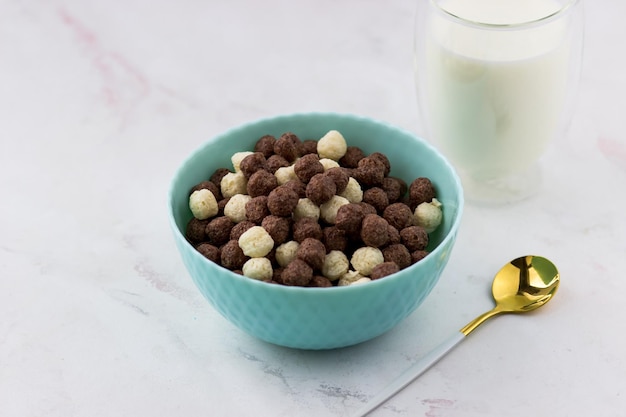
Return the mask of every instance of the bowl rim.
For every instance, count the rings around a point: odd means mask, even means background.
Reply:
[[[428,255],[424,260],[432,259],[447,247],[451,240],[455,239],[463,217],[464,207],[464,192],[460,178],[456,170],[446,157],[425,139],[407,130],[376,118],[351,113],[329,112],[314,111],[316,112],[297,112],[257,118],[230,128],[218,133],[203,141],[188,154],[176,167],[168,188],[167,199],[167,208],[170,226],[176,237],[190,247],[192,254],[203,262],[208,262],[219,268],[231,278],[239,281],[244,285],[257,285],[261,288],[277,292],[311,294],[317,294],[321,292],[328,294],[338,294],[345,291],[363,291],[370,290],[382,285],[390,285],[393,281],[400,280],[412,270],[418,268],[420,263],[413,264],[390,276],[361,285],[338,286],[328,287],[310,287],[290,286],[270,283],[250,278],[236,273],[207,259],[195,250],[178,227],[173,212],[173,201],[177,180],[182,174],[183,168],[207,146],[228,136],[236,135],[238,131],[243,131],[255,125],[271,121],[276,122],[296,118],[315,117],[326,118],[330,117],[351,119],[358,122],[371,123],[382,126],[389,130],[397,132],[419,142],[424,147],[441,161],[450,173],[455,186],[458,199],[455,218],[451,224],[450,229],[434,249]]]

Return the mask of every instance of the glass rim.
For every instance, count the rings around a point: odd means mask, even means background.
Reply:
[[[512,23],[489,23],[465,18],[455,14],[447,10],[441,6],[441,0],[428,0],[432,5],[436,9],[441,13],[463,24],[485,29],[522,29],[539,25],[541,25],[557,18],[573,9],[575,5],[582,0],[569,0],[557,10],[551,13],[536,19]]]

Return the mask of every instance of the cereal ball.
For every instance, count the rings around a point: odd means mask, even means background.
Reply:
[[[414,211],[413,219],[415,225],[423,227],[427,233],[433,232],[441,224],[443,215],[441,208],[441,203],[434,197],[430,203],[426,202],[419,204]]]
[[[304,183],[308,183],[313,176],[324,172],[324,166],[320,162],[318,154],[307,154],[297,160],[294,165],[294,171],[298,178]]]
[[[317,152],[321,158],[328,158],[337,161],[343,157],[347,150],[347,144],[343,136],[337,130],[331,130],[324,135],[318,142],[317,147]]]
[[[411,253],[411,260],[412,264],[416,263],[425,258],[429,253],[428,251],[422,250],[418,250]]]
[[[363,197],[363,192],[361,187],[357,180],[350,176],[348,182],[344,191],[338,194],[339,195],[347,199],[352,203],[357,203],[362,201]]]
[[[246,203],[252,199],[249,195],[243,194],[234,194],[230,199],[224,208],[224,215],[228,217],[232,221],[235,223],[238,223],[246,220]]]
[[[373,268],[370,278],[373,280],[379,279],[397,272],[401,269],[393,262],[384,262],[379,264]]]
[[[239,246],[237,240],[231,240],[221,247],[221,265],[228,269],[233,270],[241,269],[248,258],[243,252]]]
[[[230,197],[226,198],[224,198],[219,201],[218,202],[218,214],[219,216],[223,216],[224,214],[224,209],[226,205],[230,199]]]
[[[339,208],[350,203],[346,198],[340,196],[334,195],[331,199],[324,203],[320,207],[320,216],[326,223],[331,224],[335,223],[337,213]]]
[[[322,241],[326,248],[327,253],[334,250],[341,251],[345,251],[348,243],[348,239],[345,231],[339,229],[335,226],[329,226],[322,229],[323,234]]]
[[[221,259],[221,254],[219,248],[211,244],[207,243],[202,243],[195,248],[200,253],[205,257],[215,263],[219,264]]]
[[[316,154],[317,152],[317,141],[315,140],[303,140],[301,144],[299,150],[299,154],[302,156],[309,154]]]
[[[338,162],[328,158],[321,158],[320,161],[324,168],[324,171],[326,171],[332,168],[336,168],[341,166],[339,164]]]
[[[317,287],[322,288],[333,287],[332,283],[327,277],[319,275],[314,275],[310,282],[306,285],[309,287]]]
[[[322,274],[330,280],[333,281],[337,280],[341,277],[348,272],[349,266],[349,261],[347,257],[344,253],[340,251],[335,250],[328,253],[325,257],[324,262],[322,268]]]
[[[297,175],[295,173],[293,164],[285,167],[281,167],[276,170],[274,174],[276,177],[279,185],[282,185],[286,183],[291,180],[298,179]]]
[[[421,177],[416,179],[410,184],[409,189],[409,199],[410,205],[413,211],[419,204],[425,202],[431,202],[434,197],[435,199],[435,192],[434,187],[430,180],[424,177]]]
[[[348,146],[345,154],[339,161],[340,165],[344,167],[352,168],[356,168],[358,166],[358,162],[366,156],[363,151],[359,148],[354,146]]]
[[[378,159],[370,157],[365,157],[359,161],[357,168],[353,169],[352,175],[359,183],[369,187],[377,186],[381,185],[384,178],[385,168],[384,164]]]
[[[336,187],[336,193],[341,194],[346,188],[350,177],[344,169],[340,167],[334,167],[326,170],[324,175],[331,177],[335,183]]]
[[[289,188],[290,188],[296,192],[298,194],[299,198],[305,198],[306,196],[306,184],[305,184],[298,179],[292,179],[282,185]]]
[[[284,268],[281,274],[281,278],[282,282],[286,285],[293,286],[306,286],[311,280],[313,276],[313,270],[307,263],[300,259],[295,259]]]
[[[293,219],[298,220],[304,217],[311,217],[318,220],[320,216],[320,208],[316,205],[308,198],[300,198],[296,207],[293,213]]]
[[[373,187],[366,190],[363,195],[363,201],[374,206],[378,213],[382,214],[386,208],[389,204],[389,201],[387,195],[382,188],[377,187]]]
[[[377,160],[383,165],[384,169],[384,175],[385,177],[389,175],[391,166],[387,156],[379,152],[375,152],[371,154],[370,153],[369,157]]]
[[[230,236],[230,240],[238,240],[241,235],[246,231],[252,227],[257,225],[255,223],[245,220],[241,222],[236,224],[235,224],[231,230]]]
[[[218,188],[221,188],[221,181],[224,176],[230,172],[228,169],[224,168],[219,168],[214,171],[214,172],[209,179],[209,181],[213,182]]]
[[[274,144],[274,153],[281,156],[291,163],[297,159],[299,155],[299,139],[294,135],[290,133],[285,133],[278,138]]]
[[[280,244],[286,242],[289,238],[291,230],[291,219],[284,217],[277,216],[273,215],[269,215],[262,220],[261,225],[270,235],[276,244]]]
[[[273,277],[273,268],[270,260],[264,257],[258,258],[251,258],[245,262],[242,268],[242,272],[244,276],[254,279],[265,281],[271,280]]]
[[[276,140],[274,136],[270,135],[265,135],[259,138],[255,144],[254,149],[255,152],[260,152],[266,158],[271,157],[274,153],[274,144]]]
[[[384,177],[381,187],[387,195],[390,203],[400,202],[406,193],[408,189],[407,183],[398,178],[392,177]]]
[[[220,183],[220,189],[223,197],[226,198],[231,197],[236,194],[245,194],[247,191],[247,181],[245,177],[241,172],[234,173],[228,172],[222,179]]]
[[[240,165],[242,160],[249,155],[253,154],[253,152],[247,151],[243,151],[241,152],[237,152],[231,156],[231,161],[234,169],[236,173],[241,172]]]
[[[269,171],[266,158],[259,152],[255,152],[248,155],[240,161],[240,170],[244,175],[248,180],[251,175],[260,170]]]
[[[276,176],[265,170],[259,170],[251,175],[248,180],[246,189],[248,194],[252,197],[262,196],[263,195],[267,196],[270,192],[278,186],[278,180]]]
[[[384,258],[381,250],[377,248],[365,246],[356,250],[353,254],[350,261],[353,268],[364,276],[369,276],[371,273],[373,268],[377,265],[384,262]]]
[[[209,221],[208,219],[202,220],[192,217],[190,221],[187,223],[185,235],[192,243],[198,243],[207,240],[205,229]]]
[[[190,192],[190,196],[194,191],[202,190],[200,189],[206,189],[212,192],[215,197],[217,201],[219,201],[223,198],[221,194],[220,188],[214,183],[211,181],[203,181],[192,188]]]
[[[235,225],[228,217],[224,216],[220,216],[211,220],[206,226],[205,231],[208,241],[212,244],[216,246],[220,246],[224,244],[230,240],[230,236],[232,229]]]
[[[245,216],[247,220],[252,222],[256,224],[260,224],[264,218],[270,214],[267,204],[268,200],[268,196],[262,195],[260,196],[251,198],[245,205]]]
[[[404,245],[400,244],[394,244],[386,247],[382,250],[383,255],[385,262],[392,262],[396,264],[400,269],[404,269],[412,264],[411,255],[409,251]]]
[[[337,283],[338,286],[345,286],[350,285],[365,277],[363,277],[358,271],[354,271],[350,270],[349,271],[342,275],[339,279]]]
[[[411,211],[410,207],[403,203],[393,203],[388,206],[384,209],[383,216],[388,222],[390,224],[396,228],[396,229],[401,230],[413,224],[413,214]]]
[[[429,239],[428,240],[428,235],[424,228],[419,226],[410,226],[400,231],[400,234],[402,242],[407,248],[411,252],[419,250],[423,250],[427,247]]]
[[[241,235],[238,240],[239,245],[245,255],[254,258],[266,256],[272,249],[274,245],[274,241],[266,230],[260,226],[253,226]]]
[[[388,243],[389,237],[387,232],[388,224],[385,219],[375,214],[368,214],[363,219],[360,235],[362,240],[367,246],[376,247],[376,248],[381,247]]]
[[[277,247],[275,257],[276,257],[276,261],[281,267],[285,267],[287,265],[296,258],[297,251],[299,247],[299,243],[295,241],[290,241],[282,244]]]
[[[401,243],[400,231],[393,226],[389,224],[387,230],[389,239],[387,244],[390,245],[397,244]]]
[[[282,280],[282,273],[284,269],[285,268],[280,267],[274,269],[272,279],[270,282],[279,284],[283,285],[284,283]]]
[[[268,199],[268,207],[271,214],[284,217],[290,216],[297,205],[299,200],[298,193],[287,187],[279,186],[270,192]]]
[[[364,215],[371,214],[377,214],[377,211],[375,207],[368,203],[364,202],[359,202],[358,204],[362,207],[364,214]]]
[[[316,205],[320,205],[331,199],[336,193],[336,186],[334,180],[330,177],[328,177],[323,174],[316,174],[309,181],[306,188],[306,197],[313,201]]]
[[[320,225],[318,221],[310,217],[306,217],[301,219],[294,222],[293,227],[293,239],[298,242],[302,242],[305,238],[313,238],[318,240],[322,240],[323,234]]]
[[[372,279],[368,277],[362,277],[348,285],[357,285],[367,283],[372,281]]]
[[[203,189],[197,190],[192,193],[189,198],[189,206],[191,211],[195,218],[202,220],[215,216],[218,212],[218,205],[214,194],[207,189]]]
[[[356,203],[350,203],[341,206],[337,211],[334,224],[338,228],[350,235],[356,234],[360,232],[363,219],[365,215],[361,206]]]
[[[321,270],[326,256],[326,252],[324,244],[319,240],[311,238],[305,238],[299,245],[296,255],[297,258],[303,260],[315,270]]]
[[[286,167],[290,166],[290,164],[286,159],[279,155],[273,155],[269,157],[268,156],[267,163],[269,172],[275,174],[278,169],[282,167]]]

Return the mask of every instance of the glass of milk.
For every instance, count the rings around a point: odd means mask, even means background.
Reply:
[[[516,201],[530,196],[540,188],[541,180],[540,160],[550,141],[565,132],[573,106],[579,78],[582,54],[583,17],[581,0],[418,0],[415,30],[415,70],[421,117],[427,135],[454,164],[463,181],[467,198],[478,202],[499,203]]]

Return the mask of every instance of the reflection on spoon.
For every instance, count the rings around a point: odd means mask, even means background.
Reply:
[[[547,259],[539,256],[525,256],[514,259],[503,267],[494,278],[492,286],[492,292],[496,305],[493,309],[477,317],[426,356],[412,366],[366,404],[355,416],[365,416],[410,383],[433,365],[476,328],[490,318],[503,313],[522,313],[534,310],[546,304],[555,294],[559,286],[560,280],[559,272],[554,264]]]

